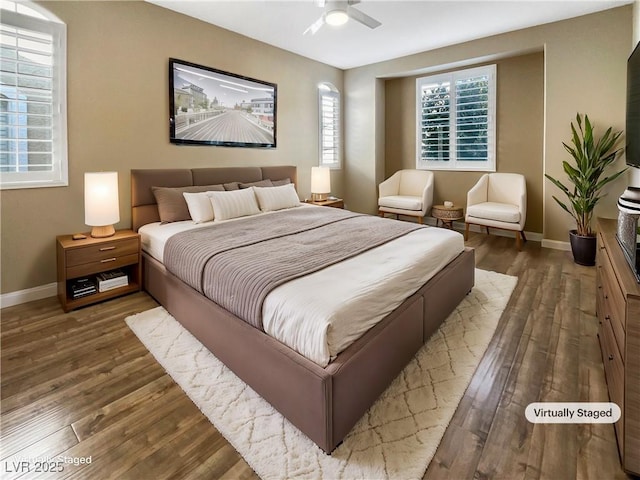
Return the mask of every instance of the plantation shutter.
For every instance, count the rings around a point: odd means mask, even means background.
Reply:
[[[417,79],[417,153],[416,164],[417,168],[452,170],[495,171],[495,141],[496,120],[495,115],[496,93],[496,65],[487,66],[441,74]]]
[[[489,100],[488,96],[489,86],[489,79],[487,75],[467,77],[456,80],[456,157],[458,161],[487,161],[488,155],[488,148]]]
[[[339,93],[332,91],[322,91],[320,95],[320,122],[321,126],[320,139],[320,166],[332,167],[336,168],[340,166],[340,108]]]
[[[441,81],[443,82],[431,83],[422,86],[420,107],[421,111],[421,159],[435,161],[449,161],[450,143],[450,81]]]
[[[0,118],[0,170],[3,188],[18,188],[38,186],[67,185],[66,148],[66,120],[63,103],[66,95],[64,84],[64,25],[3,10],[0,28]]]

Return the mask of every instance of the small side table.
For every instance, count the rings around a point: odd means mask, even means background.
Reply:
[[[86,239],[73,240],[72,235],[64,235],[56,237],[57,251],[57,266],[58,296],[62,307],[65,312],[122,295],[139,291],[142,283],[140,235],[130,230],[118,230],[113,236],[102,238],[92,238],[88,233]],[[74,296],[72,290],[73,281],[83,278],[93,282],[97,286],[96,275],[112,270],[122,270],[127,276],[127,284],[101,292],[96,290],[85,295]]]
[[[451,207],[446,207],[443,205],[434,205],[432,208],[431,214],[436,220],[436,226],[439,226],[439,223],[442,222],[442,226],[446,228],[453,229],[453,222],[464,218],[463,208],[455,206]]]
[[[343,199],[337,198],[332,198],[330,199],[318,201],[309,200],[305,200],[305,203],[307,203],[315,205],[339,208],[343,209],[344,207],[344,203]]]

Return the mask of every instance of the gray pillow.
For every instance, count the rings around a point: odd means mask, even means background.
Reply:
[[[273,182],[269,179],[265,179],[260,181],[247,183],[239,183],[239,187],[240,189],[244,189],[249,188],[253,186],[260,187],[273,187]]]
[[[223,185],[225,190],[228,191],[232,191],[237,190],[241,187],[239,187],[240,183],[238,182],[229,182],[231,183],[226,183]]]
[[[273,187],[286,185],[291,183],[291,180],[288,178],[284,178],[286,179],[276,180],[272,180],[272,185],[275,186]]]
[[[162,223],[167,223],[191,219],[189,212],[188,207],[183,195],[184,192],[195,193],[209,191],[225,191],[223,185],[207,185],[205,186],[171,187],[152,187],[152,191],[156,199],[160,219]]]

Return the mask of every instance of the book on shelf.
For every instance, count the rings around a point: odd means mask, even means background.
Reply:
[[[77,298],[92,294],[97,292],[97,288],[95,282],[88,278],[81,278],[72,280],[70,286],[71,294],[73,298]]]
[[[95,288],[93,290],[89,291],[73,293],[72,296],[73,299],[76,299],[91,295],[92,295],[98,292],[97,291]]]
[[[128,285],[128,276],[121,270],[113,270],[115,271],[104,272],[97,275],[98,287],[98,292],[103,292]]]
[[[122,277],[126,277],[126,273],[119,269],[115,270],[113,270],[99,273],[97,276],[98,280],[110,280]]]

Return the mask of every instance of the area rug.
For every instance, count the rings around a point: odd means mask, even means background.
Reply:
[[[461,303],[356,425],[340,446],[328,456],[228,369],[161,307],[126,318],[127,323],[167,372],[262,479],[417,479],[422,477],[491,339],[517,281],[516,277],[476,269],[476,285]]]

